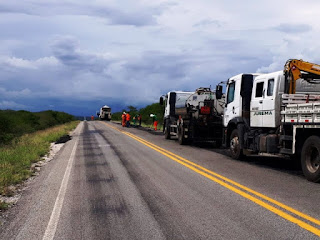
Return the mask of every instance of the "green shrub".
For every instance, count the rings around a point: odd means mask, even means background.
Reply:
[[[72,115],[62,112],[52,111],[52,110],[34,113],[25,111],[0,110],[0,146],[5,144],[9,144],[13,139],[23,135],[23,134],[30,133],[50,127],[69,122],[74,120],[74,117]]]
[[[62,136],[67,134],[78,125],[79,121],[74,121],[69,123],[62,125],[57,126],[29,134],[26,134],[16,139],[18,140],[10,144],[0,147],[0,194],[6,194],[6,190],[10,185],[19,183],[24,180],[28,178],[32,173],[30,169],[32,163],[39,161],[44,155],[48,153],[50,147],[50,143],[58,140]]]

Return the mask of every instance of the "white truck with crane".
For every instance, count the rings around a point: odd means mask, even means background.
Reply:
[[[320,65],[306,62],[302,60],[290,59],[285,65],[284,70],[267,74],[240,74],[230,78],[226,84],[226,99],[223,116],[223,145],[229,148],[232,158],[239,159],[244,155],[259,154],[286,155],[301,161],[302,170],[305,176],[309,181],[320,182],[320,84]],[[222,89],[218,87],[216,93],[219,98],[222,94]]]
[[[100,120],[105,120],[110,121],[111,119],[111,108],[109,106],[105,105],[101,107],[99,113],[97,113],[98,116]]]
[[[224,95],[221,93],[218,100],[215,93],[209,88],[199,88],[194,92],[190,92],[174,91],[168,92],[165,96],[160,98],[160,104],[165,105],[164,124],[163,122],[165,138],[169,139],[173,136],[177,136],[180,144],[185,144],[192,141],[212,141],[219,145],[221,144],[222,136],[222,116],[224,104]]]

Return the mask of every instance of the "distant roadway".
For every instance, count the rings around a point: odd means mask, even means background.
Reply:
[[[241,161],[234,160],[229,157],[226,150],[216,149],[209,146],[180,146],[176,140],[165,140],[161,134],[135,128],[124,128],[113,122],[85,121],[80,123],[72,137],[72,141],[67,142],[53,160],[43,167],[39,175],[28,184],[16,206],[7,213],[7,220],[0,228],[0,239],[140,239],[316,239],[320,239],[320,184],[307,182],[299,169],[295,169],[289,160],[274,158],[249,157]]]

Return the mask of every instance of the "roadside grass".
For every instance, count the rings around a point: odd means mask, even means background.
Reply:
[[[0,110],[0,146],[9,144],[15,139],[25,134],[29,134],[37,131],[46,129],[50,127],[57,126],[75,120],[73,116],[69,114],[62,112],[53,111],[51,110],[39,112],[30,112],[22,110],[18,111],[8,110]]]
[[[0,210],[4,210],[8,208],[9,206],[9,204],[0,200]]]
[[[32,175],[32,171],[30,168],[32,164],[39,161],[45,155],[49,152],[50,148],[50,143],[58,140],[61,136],[66,135],[78,125],[79,121],[74,121],[68,123],[32,133],[30,134],[26,134],[18,138],[14,139],[11,144],[0,147],[0,195],[10,195],[9,185],[11,185],[20,183],[28,178]],[[6,204],[0,202],[0,210],[2,207],[6,207]]]
[[[154,127],[152,123],[151,124],[147,124],[142,122],[141,125],[143,127],[154,129]],[[157,131],[162,131],[163,125],[159,123],[158,122]]]

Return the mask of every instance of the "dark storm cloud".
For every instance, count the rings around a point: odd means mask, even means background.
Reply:
[[[143,74],[152,75],[161,75],[170,79],[175,79],[185,77],[187,69],[189,68],[190,62],[190,56],[183,54],[172,54],[153,51],[148,51],[143,53],[141,57],[135,61],[128,63],[126,67],[131,71],[129,72],[134,72],[143,75]]]
[[[80,51],[77,40],[72,37],[66,36],[61,36],[56,38],[53,42],[51,46],[54,57],[56,58],[64,65],[80,71],[88,71],[97,73],[101,73],[107,66],[111,61],[104,56],[88,52]]]
[[[33,61],[20,59],[16,59],[12,63],[5,79],[14,79],[4,83],[5,87],[0,98],[2,105],[21,107],[21,99],[27,109],[34,110],[54,106],[56,110],[68,109],[69,113],[71,108],[62,103],[67,102],[76,106],[79,101],[92,103],[94,98],[102,102],[108,99],[106,104],[112,100],[114,105],[123,106],[132,105],[139,106],[157,101],[159,96],[173,89],[191,91],[199,87],[215,86],[215,84],[243,71],[253,72],[258,67],[257,63],[262,62],[253,55],[263,55],[251,45],[251,54],[244,53],[248,46],[240,41],[209,40],[206,45],[195,50],[173,52],[155,51],[145,51],[135,57],[120,57],[112,58],[105,55],[81,50],[77,39],[69,36],[58,36],[52,42],[51,47],[53,56],[42,64],[39,64],[40,60]],[[81,107],[73,107],[74,112],[80,112]],[[15,103],[7,101],[14,98]]]
[[[54,56],[64,63],[73,65],[72,64],[76,65],[76,63],[82,61],[80,60],[81,56],[75,52],[76,50],[77,45],[78,45],[76,40],[71,37],[61,37],[58,39],[56,39],[52,45],[52,50],[54,54]]]

